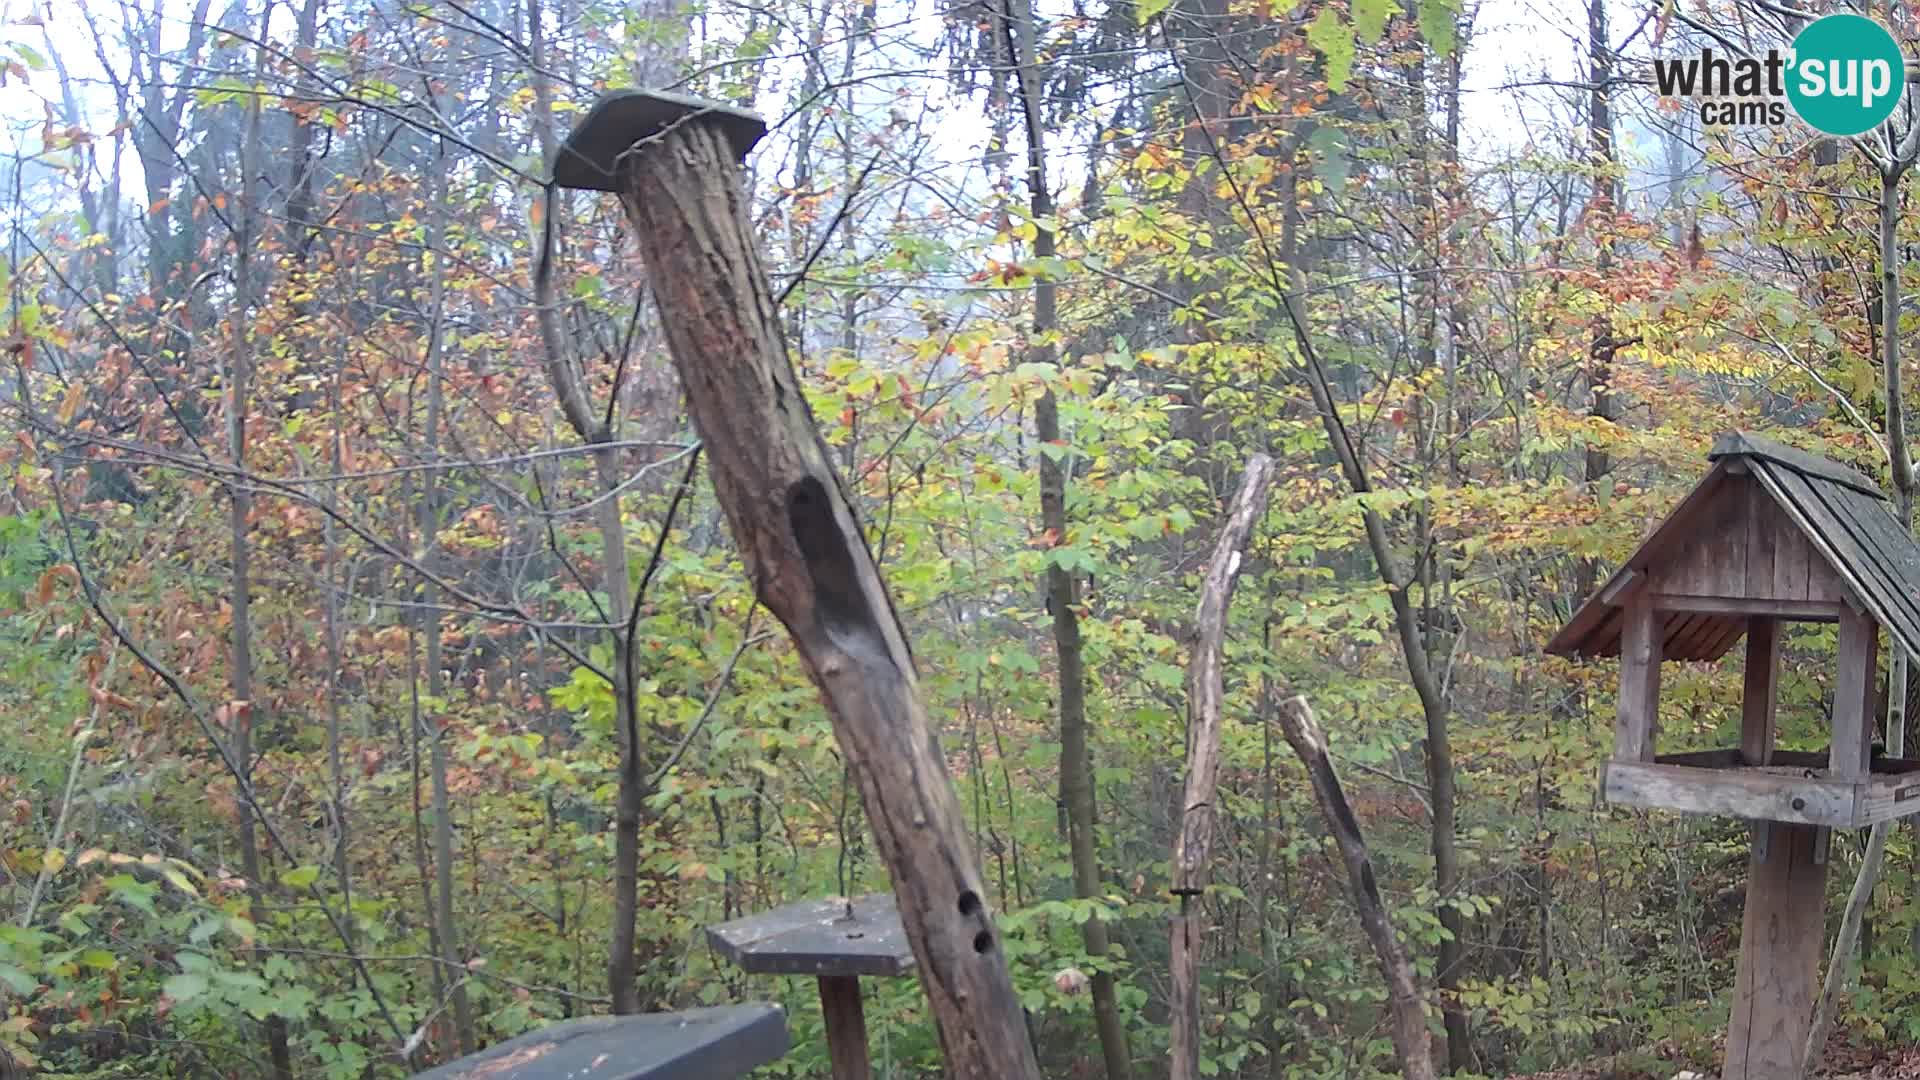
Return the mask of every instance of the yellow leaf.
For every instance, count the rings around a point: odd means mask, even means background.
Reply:
[[[44,871],[51,874],[57,873],[66,866],[67,859],[63,850],[55,847],[48,847],[41,860],[41,866]]]

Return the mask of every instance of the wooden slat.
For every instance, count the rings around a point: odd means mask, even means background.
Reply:
[[[1845,609],[1840,617],[1832,723],[1831,770],[1834,776],[1842,778],[1864,777],[1867,773],[1873,722],[1873,708],[1879,628],[1870,616]]]
[[[1920,814],[1920,776],[1909,770],[1903,773],[1886,775],[1877,774],[1862,786],[1856,808],[1855,825],[1861,827]]]
[[[1716,463],[1702,480],[1649,535],[1613,576],[1618,577],[1632,569],[1648,567],[1669,547],[1684,540],[1692,526],[1693,520],[1715,496],[1729,475],[1725,467]],[[1613,655],[1614,638],[1597,635],[1615,609],[1596,596],[1586,599],[1570,621],[1546,644],[1545,651],[1554,655]]]
[[[1738,767],[1743,764],[1740,751],[1729,749],[1700,750],[1656,755],[1655,764],[1715,769]]]
[[[1656,593],[1651,599],[1657,611],[1701,612],[1737,616],[1768,616],[1792,621],[1825,622],[1837,621],[1843,604],[1837,601],[1780,600],[1767,598],[1751,599],[1737,599],[1721,597],[1693,596]]]
[[[1771,496],[1758,486],[1758,480],[1747,480],[1745,514],[1747,556],[1746,563],[1747,572],[1744,595],[1750,598],[1774,597],[1774,564],[1776,544],[1778,511],[1773,507]]]
[[[1807,600],[1811,598],[1809,587],[1810,563],[1819,558],[1786,509],[1772,498],[1768,500],[1770,513],[1776,518],[1787,518],[1789,527],[1784,533],[1776,532],[1773,596],[1783,599]],[[1764,482],[1764,478],[1756,477],[1756,482]]]
[[[1750,619],[1743,684],[1741,758],[1748,765],[1767,765],[1773,750],[1776,731],[1776,679],[1779,661],[1780,627],[1776,619],[1764,617]]]
[[[1727,484],[1706,525],[1696,536],[1694,543],[1710,556],[1711,588],[1702,591],[1709,595],[1743,597],[1747,595],[1748,555],[1746,528],[1750,492],[1757,486],[1749,475],[1732,481]]]
[[[1920,583],[1900,568],[1896,548],[1913,544],[1911,538],[1882,535],[1881,522],[1891,527],[1892,519],[1883,512],[1877,502],[1849,489],[1835,485],[1808,485],[1827,512],[1846,529],[1846,537],[1852,541],[1853,549],[1847,556],[1861,572],[1859,576],[1868,591],[1859,595],[1883,625],[1896,630],[1904,626],[1915,641],[1920,639],[1920,604],[1915,603],[1911,592]]]
[[[1620,643],[1624,625],[1624,608],[1615,607],[1606,610],[1604,619],[1588,639],[1603,642],[1596,652],[1589,654],[1594,656],[1617,657],[1620,651]]]
[[[1848,489],[1836,489],[1829,492],[1829,504],[1846,511],[1850,519],[1857,524],[1864,544],[1895,582],[1895,589],[1885,600],[1906,610],[1920,622],[1920,547],[1884,505]],[[1908,641],[1902,643],[1912,656],[1920,641]]]
[[[1716,661],[1725,656],[1747,633],[1746,620],[1737,618],[1720,620],[1721,634],[1706,648],[1705,660]]]
[[[1853,827],[1860,784],[1822,777],[1764,772],[1748,768],[1712,769],[1678,765],[1614,760],[1602,766],[1602,793],[1608,803],[1744,819]]]
[[[1621,675],[1617,703],[1614,759],[1624,761],[1650,761],[1653,757],[1661,672],[1662,643],[1656,615],[1645,592],[1635,596],[1625,610],[1620,669]]]
[[[1705,616],[1684,612],[1663,614],[1656,611],[1654,617],[1661,638],[1663,659],[1692,659],[1687,650],[1692,636]]]
[[[1746,575],[1745,541],[1746,493],[1754,484],[1747,476],[1734,476],[1722,481],[1711,496],[1690,514],[1686,529],[1656,543],[1653,539],[1642,549],[1651,585],[1661,591],[1704,595],[1737,596],[1745,593]]]

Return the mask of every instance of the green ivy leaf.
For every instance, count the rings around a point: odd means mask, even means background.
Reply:
[[[1417,17],[1421,34],[1433,49],[1436,55],[1443,58],[1451,56],[1455,47],[1455,24],[1459,9],[1459,0],[1419,0]]]
[[[1327,84],[1330,90],[1336,93],[1342,92],[1350,77],[1355,53],[1353,30],[1331,7],[1323,7],[1307,29],[1307,38],[1311,46],[1325,57]]]
[[[184,973],[169,977],[164,982],[162,988],[165,994],[178,1002],[188,1001],[206,992],[210,983],[205,975],[189,973]]]
[[[1387,22],[1395,15],[1400,14],[1403,10],[1395,0],[1352,0],[1350,9],[1355,29],[1359,39],[1369,44],[1378,42],[1383,35]]]
[[[34,979],[21,969],[10,964],[0,963],[0,985],[4,985],[15,993],[23,996],[32,992],[37,985]]]
[[[1168,9],[1171,5],[1172,0],[1136,0],[1135,5],[1136,16],[1139,24],[1144,25]]]

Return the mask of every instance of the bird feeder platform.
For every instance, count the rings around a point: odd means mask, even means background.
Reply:
[[[778,1060],[789,1048],[783,1009],[772,1004],[745,1004],[641,1015],[590,1017],[554,1024],[418,1075],[415,1080],[730,1080]]]
[[[1610,804],[1828,827],[1859,828],[1911,815],[1920,809],[1920,760],[1883,758],[1872,761],[1866,776],[1838,777],[1829,770],[1830,754],[1774,750],[1766,765],[1748,765],[1737,748],[1656,756],[1652,763],[1612,761],[1602,766],[1601,791]]]
[[[816,977],[835,1080],[865,1080],[872,1076],[859,980],[861,976],[902,976],[915,971],[915,961],[892,894],[876,892],[851,901],[835,898],[799,902],[708,928],[707,936],[715,951],[747,973]]]

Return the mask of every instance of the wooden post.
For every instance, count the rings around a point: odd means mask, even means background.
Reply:
[[[1741,750],[1743,762],[1748,765],[1766,765],[1769,761],[1774,747],[1776,724],[1776,681],[1779,661],[1780,629],[1778,619],[1755,615],[1749,618],[1743,688]]]
[[[1619,687],[1615,731],[1614,760],[1648,762],[1653,761],[1661,674],[1663,623],[1653,607],[1651,590],[1641,589],[1628,598],[1623,615]]]
[[[872,1075],[859,979],[854,976],[821,976],[817,980],[833,1080],[871,1080]]]
[[[1863,777],[1868,774],[1877,670],[1878,625],[1871,616],[1861,613],[1848,603],[1840,611],[1829,770],[1837,778]]]
[[[1815,857],[1822,827],[1772,822],[1756,823],[1770,833],[1763,847],[1757,847],[1751,856],[1738,971],[1731,1013],[1723,1080],[1801,1080],[1800,1061],[1810,1023],[1823,942],[1826,864]]]
[[[1275,461],[1263,452],[1250,456],[1208,566],[1195,618],[1195,640],[1189,665],[1188,690],[1189,750],[1179,833],[1173,851],[1172,891],[1178,898],[1178,908],[1170,920],[1170,1080],[1197,1080],[1200,1074],[1199,957],[1204,932],[1203,917],[1195,898],[1203,894],[1208,882],[1223,733],[1222,709],[1224,696],[1223,653],[1230,601],[1254,529],[1264,512]]]
[[[591,158],[615,135],[617,184],[656,298],[667,343],[710,466],[714,487],[760,601],[788,628],[801,660],[820,689],[890,877],[951,1076],[963,1080],[1038,1080],[1037,1064],[953,785],[918,692],[915,666],[908,642],[787,356],[777,311],[759,256],[739,172],[738,117],[723,106],[658,95],[625,96],[655,109],[645,122],[605,132],[618,114],[600,109],[569,140]]]

